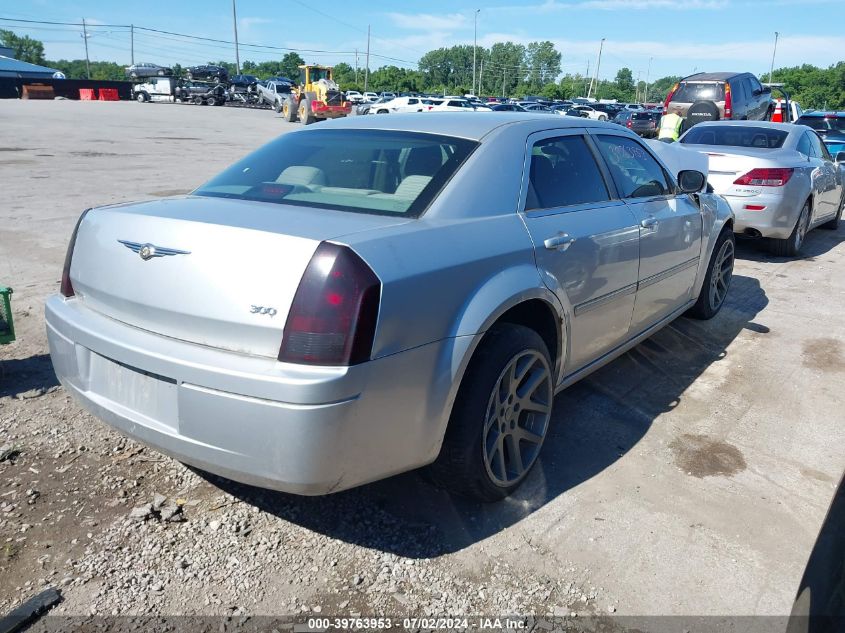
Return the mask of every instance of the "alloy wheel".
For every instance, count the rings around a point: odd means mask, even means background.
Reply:
[[[729,288],[733,269],[735,252],[733,240],[726,240],[722,245],[714,261],[714,266],[711,276],[709,295],[710,306],[712,310],[717,310],[725,300]]]
[[[489,398],[482,437],[484,461],[488,476],[495,485],[502,487],[512,486],[524,478],[536,460],[548,430],[553,396],[551,372],[546,358],[539,352],[529,349],[518,353],[509,361],[500,375]]]

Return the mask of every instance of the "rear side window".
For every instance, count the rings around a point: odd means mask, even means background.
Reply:
[[[797,151],[808,157],[812,156],[812,152],[808,135],[805,132],[801,137],[796,147]]]
[[[685,144],[716,145],[770,149],[781,148],[788,135],[788,132],[776,129],[752,126],[724,125],[700,125],[690,129],[680,141]]]
[[[532,150],[528,193],[526,201],[526,210],[555,208],[597,202],[606,201],[610,198],[607,187],[594,157],[582,136],[566,136],[547,139],[535,143]]]
[[[283,135],[232,166],[196,190],[192,195],[221,197],[320,208],[379,214],[396,214],[417,217],[424,211],[478,144],[466,139],[400,131],[374,130],[343,130],[317,129]]]
[[[668,195],[673,193],[664,170],[651,154],[638,142],[630,138],[614,136],[601,135],[597,137],[600,150],[606,161],[614,181],[622,198],[641,198]]]
[[[725,97],[724,82],[682,82],[676,92],[672,97],[672,101],[682,103],[694,103],[701,100],[710,101],[723,101]]]

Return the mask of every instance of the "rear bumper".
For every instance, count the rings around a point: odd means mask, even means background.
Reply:
[[[785,239],[789,237],[795,226],[805,199],[787,187],[782,193],[764,193],[748,196],[734,196],[722,194],[728,202],[735,214],[734,232],[740,234],[745,233],[747,229],[758,230],[761,236],[769,238]],[[747,208],[748,205],[755,206],[764,206],[763,210],[752,210]]]
[[[87,409],[123,433],[181,461],[222,476],[253,485],[300,494],[328,494],[433,462],[439,450],[447,416],[449,387],[442,374],[457,339],[449,339],[352,367],[312,368],[281,363],[273,359],[244,356],[166,338],[118,322],[85,308],[78,300],[52,296],[46,304],[47,331],[53,365],[60,381]]]

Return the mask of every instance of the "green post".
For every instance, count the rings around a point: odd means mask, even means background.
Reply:
[[[15,333],[13,321],[13,317],[11,307],[11,296],[13,292],[12,288],[0,287],[0,344],[5,344],[10,343],[15,340]]]

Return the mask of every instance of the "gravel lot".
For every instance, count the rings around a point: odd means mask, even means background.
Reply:
[[[67,240],[78,214],[90,205],[182,194],[275,135],[295,128],[271,112],[163,104],[0,101],[0,284],[12,285],[19,342],[0,348],[0,448],[0,494],[0,614],[47,586],[60,586],[65,598],[54,614],[428,614],[463,613],[753,615],[788,613],[801,573],[845,463],[845,429],[840,383],[845,375],[845,275],[845,229],[811,233],[803,260],[773,259],[755,244],[740,244],[734,287],[720,316],[709,322],[679,321],[556,399],[556,417],[541,463],[517,497],[492,506],[474,506],[449,498],[414,473],[325,498],[299,498],[209,478],[118,435],[77,406],[57,383],[50,366],[43,321],[43,299],[57,290]]]

